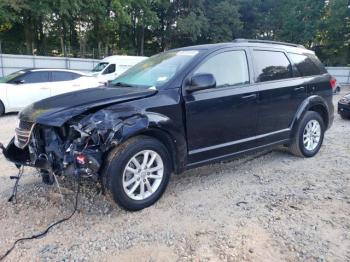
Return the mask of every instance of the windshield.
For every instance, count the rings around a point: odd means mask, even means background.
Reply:
[[[25,71],[19,71],[15,72],[7,76],[0,78],[0,83],[7,83],[9,82],[15,78],[26,73]]]
[[[107,62],[102,62],[98,64],[97,64],[93,70],[91,71],[94,72],[99,72],[103,70],[109,63]]]
[[[190,51],[171,51],[159,54],[145,60],[131,68],[110,83],[111,86],[138,86],[157,87],[163,85],[172,79],[177,72],[178,72],[195,57],[199,53],[195,49]]]

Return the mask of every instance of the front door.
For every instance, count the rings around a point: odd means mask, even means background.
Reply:
[[[185,93],[184,97],[186,110],[186,124],[189,155],[189,163],[197,163],[244,150],[249,146],[250,138],[254,137],[256,133],[257,117],[257,88],[250,84],[250,80],[246,50],[243,49],[227,50],[214,53],[204,60],[194,71],[191,76],[204,73],[210,73],[216,78],[216,87],[191,93]]]
[[[7,94],[9,102],[11,108],[19,110],[32,103],[51,96],[49,77],[49,72],[45,71],[36,71],[34,72],[29,72],[20,77],[15,79],[11,86],[7,90]]]
[[[115,79],[116,77],[116,64],[109,64],[104,70],[101,76],[103,80],[107,81],[111,81]]]

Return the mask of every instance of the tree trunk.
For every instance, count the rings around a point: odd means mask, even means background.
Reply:
[[[32,22],[30,17],[26,17],[28,18],[24,18],[24,31],[26,47],[26,52],[28,55],[32,55],[33,53],[33,31]]]
[[[63,56],[66,56],[66,52],[65,47],[63,36],[61,36],[60,39],[61,49],[61,53],[62,51]]]
[[[144,56],[144,46],[145,30],[144,23],[142,23],[141,31],[140,42],[140,56]]]
[[[134,15],[133,13],[133,19],[132,23],[133,27],[133,36],[134,48],[137,53],[138,51],[138,47],[137,32],[136,17],[135,13]]]
[[[98,58],[101,58],[102,54],[102,43],[100,40],[98,43]]]

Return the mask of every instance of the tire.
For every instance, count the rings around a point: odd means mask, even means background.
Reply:
[[[5,109],[4,105],[0,99],[0,116],[4,115],[5,111]]]
[[[289,148],[291,153],[297,156],[302,157],[312,157],[316,155],[320,149],[322,145],[324,136],[325,129],[325,125],[323,120],[319,113],[312,111],[308,111],[303,117],[299,123],[292,143]],[[319,126],[319,132],[310,132],[313,134],[313,138],[306,138],[306,141],[311,140],[310,144],[304,144],[304,135],[308,137],[307,129],[306,131],[307,126],[312,128],[317,126],[317,123]],[[317,143],[315,140],[318,138]]]
[[[137,211],[148,207],[155,203],[163,194],[168,184],[171,172],[171,163],[169,153],[164,145],[156,139],[145,136],[138,136],[128,140],[110,152],[106,160],[101,174],[106,188],[110,190],[116,203],[124,209],[131,211]],[[146,155],[147,155],[147,163],[150,164],[154,155],[155,157],[149,168],[142,169]],[[139,166],[136,165],[136,160],[139,164]],[[158,169],[158,171],[151,171]],[[144,189],[142,192],[142,186]]]

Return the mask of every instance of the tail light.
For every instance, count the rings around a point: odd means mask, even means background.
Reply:
[[[336,80],[333,76],[330,80],[330,84],[333,91],[336,87]]]

